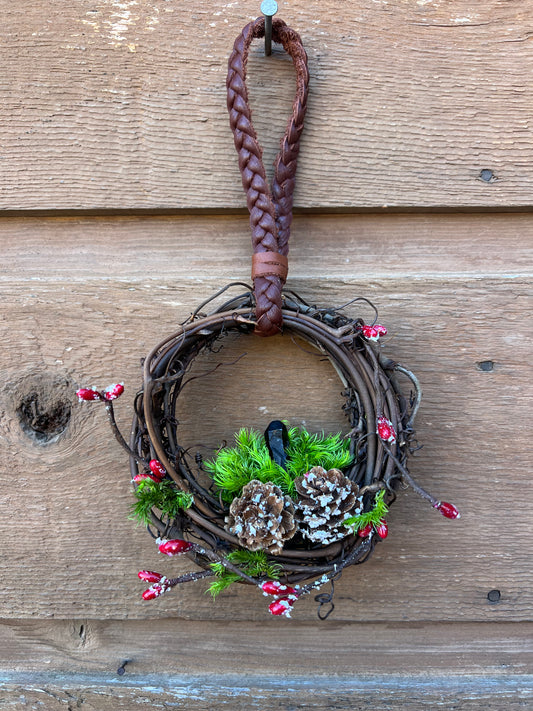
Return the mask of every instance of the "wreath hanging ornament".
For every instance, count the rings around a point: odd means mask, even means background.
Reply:
[[[113,401],[123,393],[123,383],[114,384],[102,391],[90,387],[76,391],[80,400],[104,402],[115,437],[128,452],[135,499],[132,515],[152,529],[160,552],[168,556],[185,555],[202,569],[172,578],[154,571],[139,571],[138,578],[151,584],[143,594],[145,600],[156,598],[181,584],[203,578],[211,578],[210,590],[214,596],[234,582],[251,584],[271,598],[270,613],[289,617],[296,600],[330,583],[330,592],[317,594],[318,616],[324,620],[333,609],[333,587],[346,567],[368,560],[377,541],[387,537],[386,515],[400,483],[409,485],[447,518],[459,518],[459,511],[451,504],[437,500],[413,481],[406,464],[414,445],[414,422],[422,393],[415,374],[384,355],[380,339],[388,330],[377,323],[347,316],[342,309],[312,306],[291,291],[284,291],[296,167],[308,93],[307,56],[298,34],[279,19],[272,22],[272,37],[293,59],[297,81],[293,109],[275,161],[272,185],[268,186],[260,147],[252,123],[245,80],[247,59],[252,40],[265,36],[265,19],[261,17],[247,25],[234,43],[227,76],[228,106],[250,218],[253,248],[252,269],[253,286],[231,284],[202,305],[176,331],[154,347],[145,360],[143,384],[133,403],[135,412],[129,445],[122,437],[115,422]],[[342,382],[345,412],[350,426],[344,435],[313,434],[278,420],[269,424],[264,433],[244,429],[235,435],[235,446],[222,448],[206,461],[183,446],[176,408],[196,357],[214,348],[231,332],[264,336],[279,334],[300,338],[329,359]],[[203,311],[216,296],[239,285],[242,292],[206,315]],[[403,396],[400,381],[407,380],[412,394]]]

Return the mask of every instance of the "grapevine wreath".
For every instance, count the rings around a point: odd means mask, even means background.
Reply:
[[[134,416],[129,444],[121,435],[115,422],[113,402],[124,390],[120,382],[105,389],[81,388],[77,393],[80,400],[97,400],[105,405],[116,438],[128,452],[135,499],[132,516],[147,525],[163,555],[186,555],[202,569],[173,578],[145,569],[138,577],[152,585],[142,594],[145,600],[156,598],[180,584],[209,577],[213,596],[234,582],[252,584],[270,598],[270,613],[288,616],[298,598],[331,583],[330,592],[316,595],[319,617],[324,618],[333,610],[333,585],[347,566],[365,562],[377,542],[387,536],[386,514],[401,481],[412,488],[449,519],[460,516],[454,505],[437,500],[414,482],[407,468],[408,457],[415,447],[414,423],[422,391],[412,372],[385,356],[379,339],[388,331],[374,319],[372,323],[347,315],[343,308],[314,307],[293,292],[284,289],[297,157],[306,108],[308,81],[307,57],[298,34],[280,20],[273,20],[272,37],[292,57],[298,82],[293,107],[275,164],[272,186],[267,183],[262,154],[252,123],[245,80],[248,53],[253,39],[265,35],[264,17],[248,24],[237,38],[230,58],[227,81],[229,114],[250,215],[253,248],[252,285],[229,284],[221,292],[240,287],[239,293],[208,313],[209,298],[173,333],[156,345],[145,359],[143,384],[134,401]],[[281,421],[272,421],[263,433],[245,429],[236,434],[234,446],[225,446],[206,459],[183,444],[176,409],[197,356],[220,348],[231,333],[243,338],[281,334],[302,340],[329,359],[340,379],[348,426],[345,434],[311,433]],[[409,386],[409,396],[402,394],[401,381]]]

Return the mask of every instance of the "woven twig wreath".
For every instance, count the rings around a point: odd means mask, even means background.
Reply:
[[[344,474],[368,493],[368,499],[382,487],[387,490],[387,503],[391,503],[409,452],[409,444],[413,436],[413,419],[419,404],[420,390],[414,375],[396,363],[384,359],[379,348],[362,335],[364,324],[360,319],[353,320],[334,310],[311,308],[293,294],[285,295],[283,312],[284,334],[298,336],[326,355],[338,374],[344,387],[344,406],[350,428],[348,435],[353,462]],[[132,478],[143,471],[144,463],[154,458],[162,463],[177,487],[194,495],[194,505],[170,522],[153,514],[153,523],[161,537],[191,537],[218,551],[229,551],[240,546],[239,541],[224,528],[229,506],[223,505],[213,489],[199,483],[202,477],[194,458],[180,440],[179,425],[176,415],[176,407],[194,359],[229,332],[252,333],[255,327],[255,305],[250,292],[224,305],[208,316],[192,318],[152,350],[145,361],[143,389],[137,400],[131,447],[139,458],[131,458]],[[291,584],[344,568],[348,558],[351,564],[365,558],[373,546],[350,534],[340,542],[321,547],[305,545],[302,541],[287,544],[275,559],[282,567],[283,579]],[[387,419],[396,434],[395,451],[375,433],[379,418]],[[399,373],[407,374],[415,388],[415,396],[408,402],[401,393],[397,377]],[[199,554],[188,553],[203,567],[213,562]]]
[[[212,299],[205,301],[181,327],[152,349],[144,363],[143,387],[135,399],[135,414],[129,446],[116,427],[112,402],[124,391],[121,383],[102,390],[80,389],[79,399],[104,401],[116,437],[130,454],[131,474],[137,494],[165,494],[167,505],[148,497],[148,510],[143,511],[161,552],[168,555],[185,554],[203,569],[171,579],[152,571],[141,571],[138,577],[153,584],[142,596],[146,599],[156,598],[178,584],[216,575],[258,586],[265,594],[275,596],[269,608],[274,615],[288,615],[296,599],[331,582],[331,592],[317,595],[321,619],[332,611],[333,584],[345,567],[366,561],[377,541],[388,534],[383,514],[394,500],[398,483],[407,483],[449,519],[460,514],[453,505],[440,502],[415,483],[407,470],[407,459],[414,446],[414,421],[422,394],[417,379],[409,370],[384,356],[378,338],[387,332],[383,326],[347,316],[343,309],[312,307],[292,291],[284,291],[296,165],[306,109],[308,84],[307,57],[299,36],[280,20],[273,21],[273,37],[292,57],[296,71],[296,97],[275,164],[272,184],[268,186],[260,148],[252,123],[245,81],[247,58],[253,38],[264,36],[264,19],[260,18],[246,26],[236,40],[230,59],[227,80],[229,113],[250,215],[253,248],[252,287],[206,315],[202,311]],[[298,494],[294,500],[273,482],[252,478],[229,503],[206,473],[200,460],[182,440],[177,412],[196,357],[221,346],[225,336],[233,332],[244,338],[279,334],[302,339],[330,360],[342,383],[345,413],[349,422],[342,446],[349,450],[346,467],[325,469],[319,462],[295,474],[293,484]],[[402,395],[399,379],[409,382],[409,396]],[[261,565],[252,567],[250,554],[258,551]]]

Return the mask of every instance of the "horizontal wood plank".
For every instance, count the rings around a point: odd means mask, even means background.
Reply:
[[[91,283],[95,281],[113,279],[150,285],[156,292],[167,288],[166,281],[180,280],[201,291],[203,282],[220,279],[249,281],[252,251],[248,216],[182,216],[5,217],[0,220],[0,242],[2,250],[0,282],[30,284],[47,280]],[[531,275],[533,244],[533,220],[530,214],[474,214],[298,215],[293,219],[289,259],[289,287],[293,278],[322,277],[331,285],[338,279],[353,284],[354,293],[360,280],[387,278],[443,278],[459,280],[466,278],[511,278]],[[209,290],[197,296],[207,298]]]
[[[325,622],[270,619],[256,623],[233,621],[188,621],[169,617],[163,620],[0,620],[0,674],[9,679],[9,673],[40,673],[54,670],[61,673],[112,675],[124,660],[128,660],[124,676],[132,674],[237,675],[252,676],[260,669],[265,676],[274,677],[281,673],[296,677],[313,668],[319,677],[383,674],[389,676],[403,674],[411,676],[421,675],[490,676],[494,678],[533,673],[533,623],[372,623],[340,621],[330,617]]]
[[[75,703],[90,710],[122,709],[182,707],[194,710],[220,708],[253,709],[257,708],[368,709],[386,710],[398,707],[413,711],[442,706],[443,700],[469,710],[526,709],[533,695],[533,653],[531,624],[378,624],[326,622],[310,624],[271,619],[265,623],[190,622],[170,618],[165,620],[107,622],[82,620],[16,621],[0,623],[0,701],[6,710],[35,708],[40,703],[52,711]],[[123,676],[116,674],[126,659]]]
[[[5,254],[0,280],[4,307],[0,325],[4,386],[0,394],[0,446],[5,467],[0,476],[5,495],[0,502],[0,538],[6,542],[0,566],[6,591],[0,602],[3,617],[114,618],[267,619],[266,605],[254,590],[239,585],[212,603],[199,582],[147,605],[140,598],[139,568],[164,568],[166,573],[187,569],[187,561],[161,561],[149,536],[127,519],[131,499],[126,458],[109,434],[102,411],[75,403],[74,387],[124,379],[128,393],[119,404],[120,423],[127,432],[131,415],[131,395],[139,386],[141,357],[201,301],[230,279],[247,279],[249,247],[242,241],[247,222],[241,218],[160,218],[4,220],[0,223]],[[526,544],[531,526],[528,436],[521,423],[531,394],[527,338],[531,280],[527,277],[528,251],[522,238],[532,226],[529,216],[372,216],[297,218],[290,286],[317,304],[341,304],[360,294],[379,304],[381,319],[391,329],[386,352],[412,368],[420,377],[425,393],[417,430],[424,447],[412,461],[412,471],[435,495],[455,502],[464,513],[460,521],[447,522],[409,492],[402,492],[389,517],[391,534],[364,566],[348,570],[336,587],[335,619],[382,621],[528,620],[531,607],[531,548]],[[247,352],[245,359],[195,383],[180,415],[184,440],[214,448],[242,425],[261,427],[279,415],[312,428],[336,431],[346,426],[341,409],[340,384],[328,365],[285,338],[258,339],[238,338],[200,365],[200,370]],[[66,432],[46,444],[21,425],[20,408],[29,399],[45,412],[57,413],[66,404],[70,410]],[[316,604],[310,599],[299,601],[295,614],[302,621],[315,619]],[[224,256],[213,272],[210,240]],[[492,605],[486,597],[494,589],[501,591],[500,601]],[[376,244],[381,259],[372,260],[367,251]],[[482,360],[494,363],[490,373],[480,370]],[[473,243],[480,259],[467,261]],[[191,260],[182,258],[189,244]]]
[[[164,0],[148,0],[142,3],[96,0],[90,4],[57,0],[20,7],[3,0],[2,9],[2,146],[0,152],[0,209],[174,209],[241,208],[245,205],[225,105],[226,61],[236,35],[259,11],[259,3],[171,3]],[[279,14],[301,33],[310,58],[311,91],[294,204],[299,207],[341,208],[347,210],[390,207],[530,207],[533,181],[530,95],[533,90],[533,61],[528,41],[533,9],[519,0],[491,0],[473,5],[468,0],[388,3],[364,0],[354,8],[342,0],[326,0],[318,12],[303,0],[293,0]],[[265,147],[265,164],[270,167],[291,105],[294,81],[290,61],[277,50],[267,60],[259,41],[252,48],[249,71],[251,99],[257,131]]]
[[[175,676],[132,676],[123,681],[111,680],[102,676],[43,674],[30,678],[22,677],[18,683],[4,683],[0,689],[0,701],[5,711],[28,711],[44,707],[49,711],[61,711],[66,708],[83,708],[87,711],[127,711],[147,708],[164,711],[170,708],[184,708],[194,711],[206,711],[229,708],[241,711],[270,709],[328,711],[332,709],[351,711],[389,711],[395,707],[407,711],[424,711],[447,704],[454,704],[467,711],[523,711],[531,705],[531,676],[506,679],[450,677],[420,678],[375,676],[369,679],[354,677],[347,679],[331,678],[324,680],[309,677],[289,678],[285,675],[273,679],[257,676],[245,678],[239,675],[231,677]]]

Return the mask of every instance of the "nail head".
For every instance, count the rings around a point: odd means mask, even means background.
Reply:
[[[122,662],[120,667],[117,669],[117,673],[120,677],[121,676],[125,674],[125,669],[126,665],[132,660],[127,659]]]
[[[264,0],[261,4],[261,11],[263,15],[271,17],[276,14],[278,10],[278,6],[276,0]]]
[[[494,174],[492,170],[488,169],[482,169],[479,176],[482,181],[487,182],[491,182],[494,178]]]
[[[494,603],[499,602],[501,598],[501,593],[498,589],[494,589],[490,591],[489,591],[487,595],[487,598],[489,602]]]

